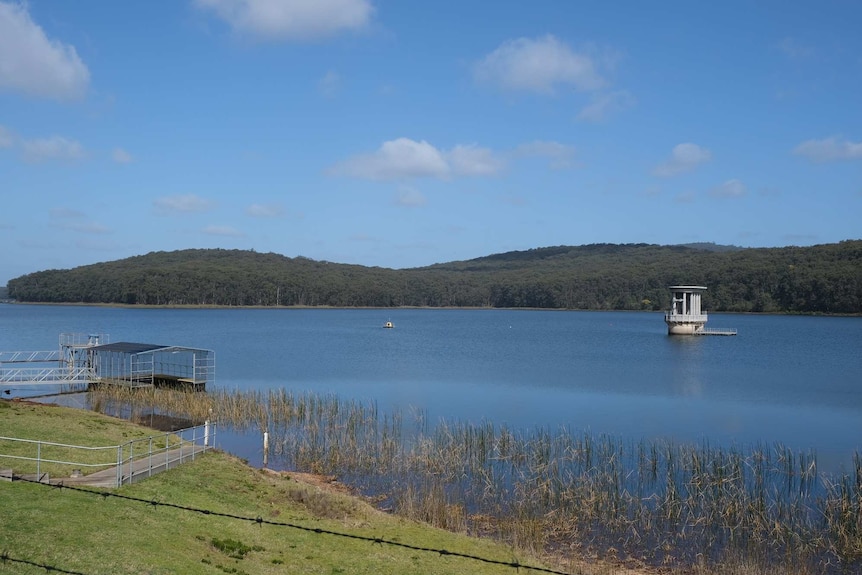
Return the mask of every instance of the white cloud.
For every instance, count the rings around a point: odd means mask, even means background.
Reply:
[[[177,213],[197,213],[211,211],[214,207],[214,203],[210,201],[193,194],[164,197],[158,198],[154,200],[153,204],[159,214],[167,215]]]
[[[505,42],[495,50],[474,65],[474,76],[478,81],[493,84],[508,90],[521,90],[542,93],[553,93],[557,86],[565,85],[586,91],[599,89],[605,85],[605,81],[598,72],[593,58],[586,54],[573,51],[569,46],[552,35],[547,35],[536,39],[520,38]]]
[[[116,163],[125,164],[131,163],[133,160],[132,156],[128,152],[121,148],[115,148],[112,152],[112,158]]]
[[[806,157],[811,161],[822,162],[837,160],[862,159],[862,142],[853,142],[839,136],[833,136],[819,140],[808,140],[798,145],[793,151],[794,154]]]
[[[459,144],[448,150],[439,149],[426,141],[417,141],[407,138],[400,138],[383,143],[377,151],[352,157],[331,167],[328,172],[332,175],[374,180],[405,180],[428,177],[446,180],[453,177],[487,177],[496,175],[504,171],[511,160],[526,157],[547,157],[551,169],[565,169],[575,166],[576,148],[554,141],[535,141],[523,144],[511,151],[501,152],[474,144]]]
[[[446,178],[449,174],[450,168],[443,154],[437,148],[425,141],[418,142],[407,138],[398,139],[384,142],[376,152],[353,157],[335,166],[331,171],[336,174],[374,180],[388,180],[408,178],[427,177]]]
[[[710,194],[715,197],[724,198],[736,198],[744,196],[746,193],[746,189],[743,183],[737,179],[731,179],[716,187],[711,190]]]
[[[26,4],[0,2],[0,89],[32,95],[63,100],[81,98],[86,92],[90,76],[88,68],[80,59],[74,47],[48,38],[42,28],[31,19]]]
[[[15,137],[13,133],[5,128],[4,126],[0,125],[0,148],[11,148],[15,141]]]
[[[246,215],[257,218],[273,218],[282,217],[284,214],[284,208],[278,204],[252,204],[246,208]]]
[[[490,149],[474,145],[457,145],[449,151],[440,150],[426,141],[417,141],[407,138],[385,141],[375,153],[358,155],[336,165],[330,170],[331,174],[374,180],[395,180],[428,177],[443,179],[453,176],[489,176],[500,172],[504,167],[505,162]]]
[[[670,158],[655,168],[653,172],[655,176],[668,177],[692,170],[699,165],[707,161],[711,158],[711,151],[692,143],[682,143],[673,148]]]
[[[306,40],[328,36],[343,30],[358,30],[366,27],[370,22],[374,8],[368,0],[194,0],[198,7],[212,11],[220,18],[226,22],[238,33],[271,40],[285,39]]]
[[[83,147],[79,142],[54,135],[48,138],[26,140],[21,143],[24,159],[30,162],[38,162],[54,160],[62,160],[71,161],[83,159],[86,155]]]
[[[518,146],[515,152],[515,156],[532,156],[547,157],[550,161],[550,167],[553,169],[563,169],[572,167],[574,164],[574,159],[576,152],[574,147],[563,144],[553,141],[540,141],[538,140]]]
[[[623,90],[597,95],[594,97],[592,103],[583,108],[577,116],[577,120],[591,122],[600,122],[604,120],[609,116],[632,107],[636,104],[636,99],[628,91]]]
[[[492,150],[474,145],[457,145],[449,152],[446,155],[453,172],[458,175],[471,176],[489,176],[500,172],[503,167],[503,163],[500,159],[496,157]]]
[[[230,226],[224,226],[210,225],[201,230],[203,234],[230,237],[245,237],[244,233]]]
[[[399,206],[408,207],[418,207],[426,204],[426,199],[420,191],[412,187],[404,186],[398,190],[394,203]]]

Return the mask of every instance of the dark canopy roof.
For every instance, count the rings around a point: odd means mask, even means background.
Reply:
[[[170,348],[171,346],[141,343],[123,342],[117,342],[103,345],[94,346],[94,349],[101,351],[135,354]]]

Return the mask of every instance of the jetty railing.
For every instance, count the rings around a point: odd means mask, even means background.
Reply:
[[[704,327],[700,329],[695,331],[693,335],[737,335],[737,328],[710,328]]]
[[[89,383],[96,378],[95,372],[92,368],[86,367],[58,368],[50,367],[30,367],[26,368],[10,368],[0,370],[0,384],[32,385],[39,384],[62,384]]]
[[[61,359],[61,353],[56,349],[51,351],[20,351],[8,352],[0,351],[0,364],[7,363],[36,363],[59,362]]]
[[[50,470],[72,479],[78,479],[91,473],[81,472],[87,470],[97,473],[115,470],[106,479],[106,483],[115,487],[134,482],[189,460],[193,460],[202,453],[214,448],[217,424],[208,421],[203,424],[179,430],[132,440],[118,445],[93,447],[0,436],[0,461],[7,460],[29,462],[27,466],[28,472],[35,465],[35,480],[47,482],[51,480],[46,470]]]

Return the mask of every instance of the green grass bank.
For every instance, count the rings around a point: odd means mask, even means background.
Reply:
[[[68,572],[92,575],[141,574],[278,574],[291,573],[340,574],[530,573],[507,566],[323,533],[327,531],[482,557],[503,562],[536,563],[495,542],[462,536],[383,513],[362,500],[309,480],[308,476],[253,469],[233,456],[213,451],[194,461],[131,486],[105,492],[121,496],[101,496],[98,489],[59,488],[18,481],[0,483],[0,572],[18,574]],[[145,427],[83,410],[0,401],[0,436],[24,438],[94,446],[110,445],[155,433]],[[6,458],[0,458],[0,468],[20,467]]]

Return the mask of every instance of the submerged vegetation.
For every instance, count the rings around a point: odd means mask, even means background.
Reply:
[[[852,468],[837,476],[819,473],[814,453],[799,453],[779,445],[736,447],[676,444],[664,441],[630,442],[614,437],[561,429],[514,430],[491,423],[444,422],[431,426],[422,413],[380,413],[376,405],[311,394],[296,395],[281,389],[266,393],[219,391],[201,395],[161,390],[132,390],[114,387],[90,393],[93,408],[111,413],[159,412],[201,421],[210,417],[237,430],[268,431],[271,440],[270,466],[334,475],[378,501],[381,507],[449,529],[494,536],[525,550],[548,553],[564,559],[576,556],[599,557],[650,566],[708,567],[730,562],[757,566],[757,572],[842,573],[862,569],[862,456],[855,454]]]
[[[42,270],[8,281],[9,297],[25,302],[122,304],[131,305],[396,307],[401,306],[578,309],[603,310],[659,310],[668,307],[668,284],[691,283],[709,286],[703,304],[709,311],[816,313],[862,313],[862,239],[807,247],[757,248],[724,248],[707,244],[680,246],[598,244],[582,246],[559,246],[497,254],[476,259],[403,270],[342,264],[250,251],[207,249],[160,252],[65,270]]]

